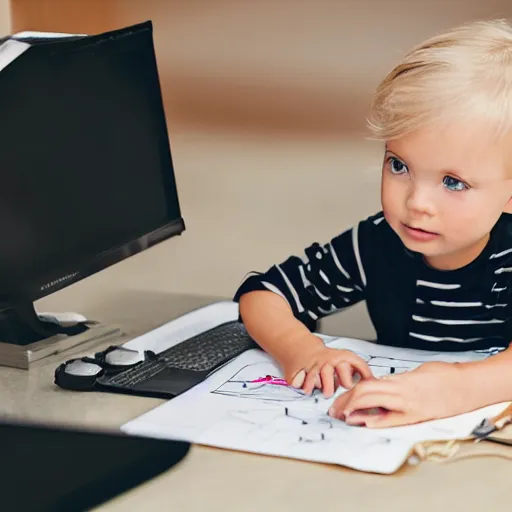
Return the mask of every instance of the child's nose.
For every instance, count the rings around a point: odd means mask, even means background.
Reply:
[[[406,204],[409,211],[419,214],[433,215],[435,212],[435,204],[432,195],[432,191],[428,190],[428,187],[415,183],[411,183],[408,193]]]

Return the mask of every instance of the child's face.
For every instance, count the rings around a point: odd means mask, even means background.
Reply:
[[[452,269],[466,265],[478,256],[485,246],[489,238],[489,233],[503,212],[512,212],[512,182],[506,168],[511,163],[511,138],[497,142],[492,141],[484,130],[461,124],[452,124],[449,128],[422,129],[387,144],[383,168],[381,197],[385,218],[409,249],[423,254],[432,266],[443,269]]]

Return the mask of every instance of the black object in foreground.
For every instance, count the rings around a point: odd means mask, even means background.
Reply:
[[[174,466],[184,458],[188,452],[191,444],[182,441],[164,440],[128,436],[123,434],[81,430],[67,427],[50,427],[33,424],[4,422],[0,422],[0,438],[2,442],[2,450],[0,470],[0,508],[6,511],[29,512],[50,511],[54,512],[88,510],[148,480]]]

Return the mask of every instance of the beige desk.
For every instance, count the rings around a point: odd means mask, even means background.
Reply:
[[[510,506],[511,464],[503,459],[474,459],[446,465],[427,463],[418,468],[408,468],[393,476],[384,476],[364,474],[341,468],[194,446],[186,459],[174,469],[100,507],[102,511],[152,510],[201,511],[287,511],[372,510],[415,511],[460,509],[466,511],[498,510],[499,505]],[[119,395],[66,392],[53,385],[55,363],[28,371],[0,368],[0,414],[11,417],[112,429],[160,404],[160,400]],[[212,298],[153,293],[143,290],[118,289],[106,300],[99,283],[105,276],[76,285],[43,305],[57,307],[73,296],[76,308],[88,315],[105,321],[122,322],[133,336],[216,299]]]

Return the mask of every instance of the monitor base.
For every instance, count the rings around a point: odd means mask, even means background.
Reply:
[[[69,358],[73,352],[86,351],[98,344],[111,340],[112,344],[121,342],[122,331],[119,327],[106,325],[88,320],[74,324],[61,324],[44,319],[36,313],[33,304],[25,304],[14,308],[0,312],[0,366],[8,366],[24,369],[28,369],[37,364],[53,362],[63,355]]]
[[[87,322],[76,323],[75,325],[62,325],[56,322],[52,322],[38,315],[32,303],[24,303],[14,307],[0,311],[0,341],[11,344],[24,346],[60,334],[72,336],[85,332],[90,328]]]

